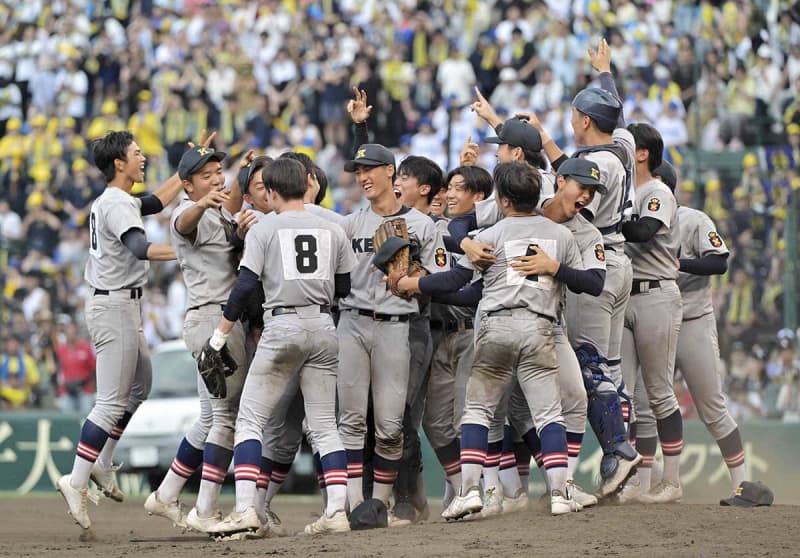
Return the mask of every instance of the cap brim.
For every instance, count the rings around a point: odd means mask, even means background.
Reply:
[[[734,496],[729,498],[720,500],[720,505],[723,506],[750,507],[756,507],[756,504],[748,500],[746,500],[738,496]]]
[[[218,151],[214,151],[213,153],[210,153],[204,156],[190,169],[185,173],[185,176],[180,176],[181,179],[186,180],[191,176],[196,173],[200,171],[208,162],[212,161],[221,162],[227,157],[226,153]]]
[[[344,167],[345,172],[354,172],[359,165],[372,167],[377,166],[387,165],[392,163],[387,163],[382,161],[378,161],[370,159],[360,159],[356,160],[352,160],[345,162]]]
[[[502,144],[506,143],[504,140],[497,136],[493,137],[485,138],[484,143],[498,144]]]
[[[603,194],[607,194],[607,188],[601,183],[593,179],[589,178],[572,175],[565,175],[583,185],[587,186],[591,186],[595,188],[596,192]]]

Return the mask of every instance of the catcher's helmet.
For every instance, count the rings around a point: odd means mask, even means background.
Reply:
[[[579,111],[589,116],[594,120],[601,131],[608,133],[612,132],[616,127],[622,107],[621,101],[614,95],[605,90],[593,87],[584,89],[577,94],[571,104]]]

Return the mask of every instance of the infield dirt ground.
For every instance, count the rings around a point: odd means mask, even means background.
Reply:
[[[437,519],[415,526],[308,538],[299,536],[239,542],[198,541],[196,535],[182,535],[189,540],[178,542],[130,542],[131,537],[161,537],[181,534],[165,520],[146,516],[140,498],[120,504],[105,500],[90,510],[96,542],[84,543],[79,541],[80,528],[67,516],[64,502],[56,494],[25,497],[3,496],[0,500],[0,556],[19,557],[38,556],[123,558],[127,557],[214,558],[222,556],[424,557],[507,557],[645,556],[649,558],[683,556],[721,557],[742,556],[799,556],[800,506],[786,506],[749,509],[720,507],[715,505],[605,506],[562,517],[552,517],[533,499],[529,512],[486,520],[448,524],[438,518],[439,503],[432,502],[432,513]],[[315,498],[278,497],[272,506],[292,533],[313,519],[320,508]],[[230,509],[232,499],[224,498],[225,509]]]

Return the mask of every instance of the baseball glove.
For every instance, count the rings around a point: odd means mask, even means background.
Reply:
[[[376,231],[373,238],[373,244],[375,252],[372,263],[387,276],[387,286],[395,296],[399,296],[406,299],[411,299],[410,294],[398,288],[398,283],[401,278],[407,276],[416,276],[426,273],[418,261],[412,260],[412,243],[409,236],[405,219],[399,218],[383,222]]]
[[[213,348],[207,340],[196,360],[197,361],[198,371],[212,397],[223,399],[227,396],[227,392],[225,378],[235,372],[237,365],[235,360],[225,345],[219,352]]]

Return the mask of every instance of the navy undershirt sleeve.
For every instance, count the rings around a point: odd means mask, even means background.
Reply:
[[[147,241],[145,233],[142,229],[136,228],[131,228],[122,235],[121,239],[123,243],[134,255],[138,260],[147,260],[147,249],[151,243]]]
[[[148,194],[139,198],[141,203],[141,215],[144,216],[156,214],[160,213],[163,209],[163,205],[160,199],[156,196],[152,194]]]
[[[250,295],[253,290],[258,287],[259,281],[259,276],[247,268],[242,266],[240,269],[236,282],[228,298],[223,314],[226,319],[233,322],[238,320],[246,305]]]
[[[727,254],[709,254],[703,257],[695,259],[687,258],[682,258],[679,260],[680,264],[679,270],[690,274],[706,276],[713,275],[720,275],[725,273],[728,269]]]
[[[434,294],[431,298],[433,302],[454,306],[471,307],[476,307],[480,301],[482,295],[483,283],[483,279],[478,280],[456,292],[448,293],[442,293]]]
[[[622,226],[622,233],[627,241],[639,243],[651,240],[662,226],[662,222],[652,217],[642,217],[637,220],[625,222]]]
[[[461,241],[468,236],[469,231],[474,230],[478,228],[477,223],[476,213],[474,211],[458,216],[452,219],[448,224],[448,229],[453,245],[457,247],[457,249],[452,251],[459,253],[463,253],[460,247]]]
[[[469,269],[456,265],[454,268],[446,272],[436,273],[420,278],[419,283],[419,288],[423,294],[428,294],[452,292],[457,291],[470,282],[473,276],[473,271]]]
[[[605,270],[595,269],[578,270],[562,264],[553,278],[566,284],[571,291],[577,294],[586,293],[592,296],[597,296],[602,292],[606,274]]]

